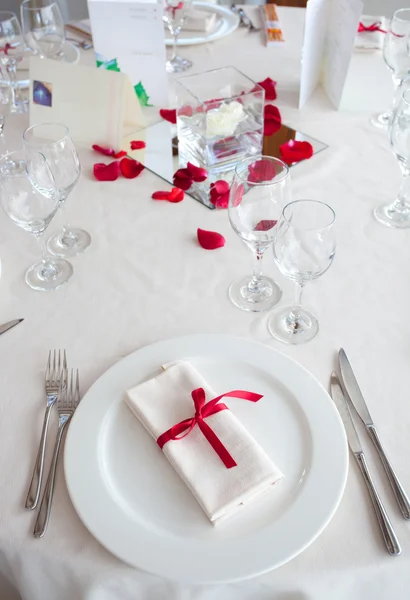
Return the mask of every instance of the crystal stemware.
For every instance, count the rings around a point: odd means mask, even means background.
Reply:
[[[81,169],[79,159],[68,129],[65,125],[57,123],[44,123],[29,127],[23,134],[24,147],[37,150],[44,154],[57,185],[60,202],[64,212],[67,198],[75,186],[79,178]],[[48,241],[48,249],[54,255],[68,258],[83,252],[91,244],[91,236],[84,230],[65,225],[62,230]]]
[[[398,88],[403,80],[410,72],[410,52],[409,48],[410,24],[410,9],[403,8],[398,10],[394,13],[384,39],[383,52],[383,57],[386,64],[392,74],[395,97]],[[388,129],[391,124],[395,107],[393,102],[392,109],[371,118],[372,124],[383,129]]]
[[[12,100],[13,100],[12,94],[12,90],[9,79],[4,78],[4,75],[0,67],[0,141],[4,136],[4,128],[6,120],[10,113],[11,109]],[[0,155],[2,154],[0,145]]]
[[[40,246],[42,253],[42,261],[30,267],[26,273],[25,279],[28,285],[34,289],[43,291],[54,290],[67,282],[73,271],[71,264],[65,260],[49,256],[46,250],[43,237],[44,232],[57,212],[59,206],[58,193],[52,174],[44,156],[38,152],[15,151],[7,154],[0,158],[0,200],[1,206],[6,215],[17,225],[35,236]]]
[[[192,66],[192,62],[177,55],[177,43],[179,35],[186,18],[189,9],[191,5],[191,0],[164,0],[164,8],[163,19],[169,30],[173,38],[173,48],[171,58],[167,61],[166,66],[168,72],[181,72],[186,70]]]
[[[262,260],[265,252],[273,243],[277,222],[283,208],[290,200],[290,178],[288,166],[278,159],[264,156],[246,158],[236,166],[230,194],[228,212],[232,228],[251,250],[254,257],[254,268],[253,275],[240,278],[232,283],[229,289],[229,295],[232,302],[238,307],[245,311],[260,312],[270,309],[280,300],[282,293],[280,288],[272,279],[262,275]]]
[[[59,7],[57,3],[53,2],[39,6],[32,0],[24,0],[21,5],[20,9],[21,13],[21,19],[24,36],[28,46],[33,52],[43,58],[57,58],[61,55],[62,49],[65,39],[65,30],[63,18]]]
[[[313,200],[297,200],[287,205],[284,209],[276,231],[273,247],[275,261],[284,275],[295,283],[295,300],[292,306],[275,308],[268,324],[269,330],[274,337],[283,342],[293,344],[299,344],[309,341],[317,334],[319,327],[316,317],[301,306],[302,291],[308,282],[318,278],[328,270],[332,263],[335,254],[336,244],[333,225],[335,218],[335,212],[327,204]]]
[[[410,228],[410,88],[406,88],[404,92],[401,100],[395,112],[390,131],[390,140],[392,148],[398,160],[402,175],[402,183],[397,197],[394,202],[382,205],[375,209],[374,214],[377,220],[383,224],[391,227],[402,228]]]
[[[5,66],[10,78],[13,98],[12,99],[11,111],[17,113],[22,113],[27,111],[28,104],[21,94],[17,82],[16,69],[19,62],[23,59],[25,51],[24,37],[21,30],[19,21],[14,13],[6,11],[0,11],[0,63]]]

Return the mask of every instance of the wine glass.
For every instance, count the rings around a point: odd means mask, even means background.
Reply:
[[[23,141],[25,148],[35,149],[44,154],[57,185],[61,205],[64,210],[67,198],[75,186],[79,178],[81,169],[79,159],[68,128],[64,125],[59,123],[44,123],[31,126],[23,132]],[[52,254],[66,258],[74,256],[84,251],[91,244],[91,236],[84,230],[65,225],[62,230],[48,241],[48,249]]]
[[[280,300],[282,292],[278,285],[271,279],[262,275],[262,259],[267,248],[272,245],[278,220],[284,205],[290,201],[290,178],[288,166],[278,159],[265,156],[246,158],[237,164],[231,188],[228,210],[231,226],[237,234],[247,245],[251,250],[254,256],[254,270],[252,276],[243,277],[233,282],[229,289],[229,297],[236,306],[246,311],[259,312],[270,309]]]
[[[0,74],[2,77],[0,80],[0,139],[4,137],[4,128],[6,120],[9,115],[11,110],[12,96],[12,89],[9,80],[4,78],[1,67],[0,70]],[[0,153],[1,155],[1,148]]]
[[[40,6],[32,0],[24,0],[20,6],[22,27],[27,44],[33,52],[43,58],[55,58],[61,55],[63,46],[65,39],[65,30],[63,18],[59,7],[57,3],[53,2]]]
[[[398,228],[406,228],[410,227],[410,88],[406,88],[403,94],[402,99],[397,108],[394,115],[390,131],[390,142],[399,164],[402,174],[402,181],[397,198],[391,203],[385,204],[380,206],[375,209],[374,214],[377,220],[385,225]]]
[[[54,290],[67,282],[73,271],[71,264],[64,260],[49,256],[45,248],[43,234],[58,210],[59,204],[57,188],[50,169],[44,156],[38,152],[15,151],[7,154],[0,158],[0,201],[3,211],[14,223],[35,236],[39,243],[42,253],[42,261],[30,267],[26,273],[25,279],[28,285],[34,289],[43,291]]]
[[[181,72],[186,70],[192,66],[192,62],[187,59],[177,56],[177,42],[179,34],[184,23],[191,4],[191,0],[185,0],[181,1],[177,0],[164,0],[164,6],[163,21],[167,26],[169,31],[173,37],[173,47],[171,59],[167,61],[166,66],[168,72]]]
[[[295,283],[295,300],[292,306],[276,308],[268,323],[269,330],[274,337],[283,342],[293,344],[299,344],[309,341],[317,334],[319,327],[318,322],[315,316],[301,307],[301,300],[304,287],[308,282],[318,278],[329,269],[333,261],[336,245],[333,226],[335,218],[335,212],[327,204],[313,200],[298,200],[292,202],[285,207],[278,225],[273,245],[274,257],[282,273]]]
[[[18,19],[14,13],[6,11],[0,11],[0,63],[5,66],[10,78],[12,93],[12,99],[11,112],[20,113],[26,112],[28,103],[22,96],[17,84],[16,68],[18,63],[23,59],[25,51],[24,39]]]
[[[401,8],[394,13],[384,39],[383,52],[383,57],[387,66],[392,73],[395,95],[399,86],[403,80],[410,72],[410,52],[409,48],[410,24],[410,9]],[[381,128],[388,129],[392,121],[394,110],[394,106],[389,110],[371,118],[372,124]]]

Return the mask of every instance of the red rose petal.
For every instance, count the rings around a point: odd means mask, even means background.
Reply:
[[[271,101],[276,99],[277,95],[275,87],[276,87],[276,82],[274,81],[269,77],[267,77],[264,81],[258,82],[258,85],[262,87],[265,91],[265,100],[269,100]]]
[[[264,159],[256,161],[249,166],[249,170],[248,181],[255,183],[260,183],[264,181],[269,181],[273,179],[276,174],[276,170],[275,166],[272,161]]]
[[[169,196],[169,192],[163,191],[157,191],[152,194],[152,199],[157,200],[168,200]]]
[[[204,169],[196,166],[189,162],[187,164],[187,170],[192,179],[196,182],[202,182],[206,180],[208,175],[207,171]]]
[[[144,141],[134,140],[130,142],[130,146],[131,150],[136,150],[143,149],[146,147],[146,143]]]
[[[271,229],[277,224],[277,220],[260,220],[254,228],[254,231],[267,231]]]
[[[176,109],[160,109],[160,114],[163,119],[173,124],[176,124],[177,120],[176,115]]]
[[[223,180],[219,180],[214,183],[211,184],[211,189],[215,189],[216,191],[219,195],[229,192],[230,188],[230,187],[227,181]]]
[[[280,145],[280,155],[281,159],[290,164],[294,162],[298,162],[302,160],[309,159],[313,154],[313,148],[311,144],[306,141],[302,141],[290,140],[284,144]]]
[[[234,190],[233,191],[232,205],[235,207],[239,205],[242,200],[244,193],[244,186],[245,185],[241,184]]]
[[[118,177],[120,173],[120,164],[117,160],[107,165],[100,163],[94,164],[93,170],[95,178],[100,181],[115,181]]]
[[[191,186],[193,181],[192,179],[188,179],[184,177],[179,177],[175,174],[173,178],[173,182],[176,187],[184,191],[187,191]]]
[[[123,158],[120,162],[120,166],[121,172],[124,177],[132,179],[137,177],[142,171],[144,167],[141,163],[133,159],[129,158]]]
[[[173,187],[171,191],[168,196],[168,201],[173,203],[177,203],[182,201],[184,198],[184,192],[183,190],[176,187]]]
[[[224,180],[219,180],[210,185],[210,202],[217,208],[226,208],[228,207],[230,192],[230,187],[228,183]]]
[[[114,149],[110,148],[105,148],[100,146],[96,144],[95,143],[92,147],[93,150],[102,154],[106,156],[114,156],[115,152]]]
[[[187,106],[183,106],[178,109],[178,115],[181,116],[192,117],[193,115],[193,110],[192,106],[186,105]]]
[[[179,169],[175,172],[174,177],[176,177],[186,179],[192,179],[192,175],[189,172],[187,168],[183,168]]]
[[[120,151],[116,153],[112,156],[116,159],[119,159],[124,157],[127,156],[127,152],[125,151]]]
[[[281,126],[281,115],[277,107],[272,105],[265,105],[264,112],[264,135],[269,136],[273,134],[279,130]]]
[[[199,243],[204,249],[211,250],[225,246],[225,238],[220,234],[216,232],[204,230],[199,228],[197,230],[197,238]]]

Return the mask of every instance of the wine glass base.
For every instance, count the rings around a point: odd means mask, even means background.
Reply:
[[[179,56],[176,56],[166,62],[166,69],[168,73],[182,72],[188,69],[192,66],[192,62],[190,60],[183,58]]]
[[[407,203],[400,207],[399,207],[394,203],[378,206],[374,211],[375,218],[382,224],[389,227],[405,229],[406,228],[410,228],[410,204]]]
[[[44,263],[38,263],[30,267],[27,271],[25,277],[26,283],[33,289],[43,291],[49,291],[57,289],[66,283],[70,278],[73,272],[73,268],[71,264],[65,260],[59,259],[53,259],[49,261],[55,268],[55,272],[50,274],[45,271]]]
[[[380,129],[388,130],[391,124],[392,118],[392,111],[388,111],[386,112],[371,116],[370,119],[370,123],[374,126]]]
[[[287,306],[273,312],[272,316],[268,322],[268,328],[273,337],[284,343],[296,345],[308,342],[316,336],[319,329],[319,325],[315,316],[309,312],[303,309],[298,309],[298,320],[291,319],[291,314],[295,307]]]
[[[249,286],[253,276],[248,276],[235,281],[231,285],[228,292],[230,298],[234,305],[244,311],[257,312],[261,312],[269,310],[278,303],[282,295],[282,291],[278,285],[270,278],[262,276],[260,280],[260,285],[257,291],[251,290]]]
[[[74,228],[69,230],[69,232],[60,232],[48,240],[47,245],[47,249],[52,255],[64,258],[69,258],[84,252],[91,244],[91,237],[89,233],[81,229]]]

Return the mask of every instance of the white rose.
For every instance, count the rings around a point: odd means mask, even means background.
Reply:
[[[228,104],[222,104],[219,108],[208,111],[206,117],[207,137],[211,138],[217,136],[228,136],[233,135],[238,124],[244,117],[244,110],[242,104],[236,101],[233,101]]]

